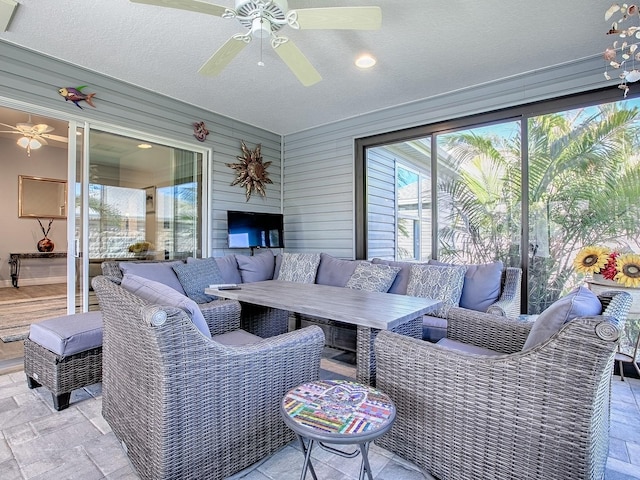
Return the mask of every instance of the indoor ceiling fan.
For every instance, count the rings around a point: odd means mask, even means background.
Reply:
[[[173,8],[203,13],[228,19],[236,18],[249,32],[235,34],[206,61],[199,70],[201,74],[211,76],[219,74],[248,44],[254,38],[262,40],[270,38],[271,46],[304,86],[310,86],[320,81],[322,77],[289,37],[278,35],[278,32],[287,25],[295,29],[336,29],[375,30],[381,27],[381,10],[377,6],[308,8],[289,10],[287,0],[235,0],[235,9],[198,0],[129,0],[132,2]]]
[[[21,135],[17,142],[22,147],[27,149],[27,154],[30,155],[31,150],[40,148],[43,145],[48,145],[46,139],[67,143],[68,141],[67,137],[50,134],[54,129],[54,128],[46,124],[38,124],[34,125],[31,121],[31,115],[30,115],[27,123],[18,123],[14,126],[2,123],[0,125],[12,129],[5,131],[0,131],[0,133],[8,133]]]

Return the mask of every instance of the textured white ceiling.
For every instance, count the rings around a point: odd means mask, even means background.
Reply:
[[[605,33],[610,26],[603,19],[611,0],[528,0],[453,0],[440,2],[420,0],[289,0],[289,8],[365,5],[379,5],[382,10],[382,29],[378,31],[311,30],[297,31],[287,27],[281,31],[292,39],[321,74],[324,80],[312,87],[303,87],[265,41],[263,52],[265,67],[259,67],[260,43],[255,40],[217,77],[202,77],[196,71],[232,34],[245,32],[236,21],[185,11],[131,3],[127,0],[21,0],[8,31],[0,33],[0,38],[244,122],[281,134],[287,134],[504,77],[600,54],[609,43]],[[353,66],[354,58],[364,51],[377,56],[378,63],[372,70],[362,71]],[[218,4],[233,8],[233,0],[218,0]]]

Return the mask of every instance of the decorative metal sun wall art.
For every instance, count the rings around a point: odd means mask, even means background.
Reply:
[[[226,165],[236,171],[236,178],[230,185],[239,185],[245,188],[246,201],[248,202],[253,192],[258,192],[262,197],[266,196],[265,185],[274,183],[268,177],[268,172],[265,170],[271,165],[271,161],[262,163],[261,144],[258,144],[253,151],[249,150],[243,141],[241,141],[241,148],[244,155],[236,157],[241,163],[227,163]]]

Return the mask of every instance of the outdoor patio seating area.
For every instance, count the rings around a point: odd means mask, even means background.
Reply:
[[[59,478],[57,479],[138,479],[127,457],[101,414],[102,405],[101,384],[96,384],[73,392],[69,409],[59,412],[55,411],[50,393],[44,388],[29,390],[23,370],[0,376],[0,471],[4,480]],[[605,480],[625,480],[640,479],[640,380],[631,378],[621,382],[619,376],[613,376],[611,384],[613,389],[609,455]],[[291,442],[269,458],[230,478],[250,480],[291,480],[299,478],[304,458],[296,442]],[[422,473],[414,465],[373,444],[369,455],[375,480],[420,480],[433,478]],[[315,467],[319,480],[347,480],[357,478],[360,459],[340,459],[318,448],[313,454]],[[354,372],[353,368],[333,357],[328,349],[323,358],[323,376],[340,376]]]

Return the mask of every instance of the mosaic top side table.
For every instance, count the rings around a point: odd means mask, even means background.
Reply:
[[[382,392],[372,387],[353,382],[341,380],[320,380],[300,385],[287,392],[281,403],[281,413],[285,422],[295,433],[300,442],[305,459],[300,479],[305,480],[307,470],[311,471],[313,479],[318,480],[310,460],[313,445],[317,442],[320,447],[333,453],[349,458],[362,454],[362,459],[359,478],[363,480],[366,472],[369,480],[374,480],[368,458],[368,450],[370,442],[387,432],[391,428],[396,415],[396,409],[390,398]],[[358,449],[350,453],[326,445],[322,442],[341,445],[345,444],[358,445]],[[304,439],[308,440],[307,446]]]

